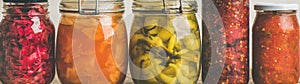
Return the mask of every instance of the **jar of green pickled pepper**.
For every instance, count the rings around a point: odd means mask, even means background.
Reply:
[[[152,1],[144,0],[135,0],[134,2],[133,9],[134,17],[132,26],[130,32],[130,43],[129,47],[130,63],[130,69],[132,78],[135,84],[161,84],[159,83],[168,84],[174,83],[187,84],[192,84],[197,82],[199,76],[200,70],[200,33],[196,17],[196,1],[190,0],[150,0]]]

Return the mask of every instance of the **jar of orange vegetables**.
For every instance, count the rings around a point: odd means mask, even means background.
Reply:
[[[110,0],[105,2],[107,3],[102,3],[102,0],[62,0],[60,10],[62,15],[61,17],[61,21],[59,25],[57,41],[57,70],[59,78],[62,83],[71,84],[69,83],[76,84],[80,83],[87,84],[91,83],[98,84],[104,84],[108,83],[117,84],[123,83],[127,69],[127,36],[124,22],[122,20],[123,9],[123,5],[122,0]]]

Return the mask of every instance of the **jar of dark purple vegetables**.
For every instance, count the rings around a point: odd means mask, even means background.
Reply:
[[[299,58],[300,54],[299,49],[299,26],[296,15],[296,10],[298,10],[298,5],[294,4],[278,4],[274,5],[256,5],[254,6],[257,13],[255,22],[253,28],[253,76],[252,74],[255,84],[296,84],[298,81],[300,68],[299,62]]]
[[[19,84],[23,83],[30,84],[47,84],[51,82],[54,76],[55,65],[54,60],[54,43],[55,31],[54,26],[49,19],[47,6],[48,6],[47,0],[4,0],[4,7],[3,18],[4,18],[0,24],[0,43],[1,41],[0,48],[0,79],[2,83],[7,84]]]

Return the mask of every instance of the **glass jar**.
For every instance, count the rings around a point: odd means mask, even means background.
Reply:
[[[297,84],[299,77],[299,59],[300,55],[299,48],[299,26],[298,21],[296,15],[296,10],[298,10],[298,5],[294,4],[279,4],[273,5],[255,5],[255,9],[257,13],[255,21],[253,28],[253,79],[256,84]]]
[[[81,84],[79,83],[88,84],[105,84],[109,83],[114,84],[120,84],[124,81],[127,71],[128,63],[127,59],[128,53],[128,49],[127,35],[125,25],[122,19],[123,9],[119,9],[114,7],[107,7],[107,10],[104,10],[103,5],[101,0],[92,1],[92,0],[89,1],[85,0],[86,1],[81,0],[81,4],[76,0],[64,0],[61,2],[61,6],[60,10],[62,15],[61,20],[59,25],[57,41],[57,70],[59,78],[61,83],[72,84]],[[111,0],[110,1],[106,0],[106,3],[121,3],[121,1],[115,2]],[[73,7],[73,5],[75,9],[69,8],[67,7]],[[115,5],[109,5],[112,6],[117,6]]]
[[[219,84],[247,84],[249,79],[249,20],[249,0],[203,0],[203,28],[202,26],[203,33],[203,37],[202,62],[203,67],[202,72],[202,79],[204,83]]]
[[[55,72],[54,54],[54,50],[55,44],[54,45],[55,35],[55,31],[54,26],[50,20],[48,14],[48,8],[47,10],[48,5],[47,0],[28,0],[24,1],[18,0],[4,0],[4,6],[3,19],[0,25],[0,43],[1,41],[0,49],[1,47],[0,54],[0,79],[2,83],[7,84],[29,83],[36,84],[40,83],[45,84],[50,83],[53,79]]]
[[[186,2],[178,0],[170,0],[170,2],[164,1],[157,1],[137,0],[133,3],[137,3],[133,6],[134,18],[130,34],[129,54],[130,56],[130,69],[132,78],[135,84],[171,84],[175,83],[190,84],[196,84],[200,73],[200,32],[199,30],[195,12],[196,9],[192,9],[184,10],[188,6],[193,6]],[[140,3],[142,2],[150,2],[148,3]],[[187,5],[180,5],[182,4],[189,4]],[[136,5],[141,5],[140,7]]]

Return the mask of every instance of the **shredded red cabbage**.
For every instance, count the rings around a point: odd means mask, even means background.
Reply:
[[[33,7],[31,3],[30,7],[25,5],[26,6],[8,6],[8,9],[6,9],[6,13],[3,20],[0,26],[1,36],[1,40],[2,46],[1,44],[0,61],[0,66],[1,70],[0,71],[1,81],[6,84],[7,83],[32,83],[36,84],[45,83],[50,83],[54,76],[54,26],[50,21],[47,15],[47,10],[40,4],[34,4]]]

